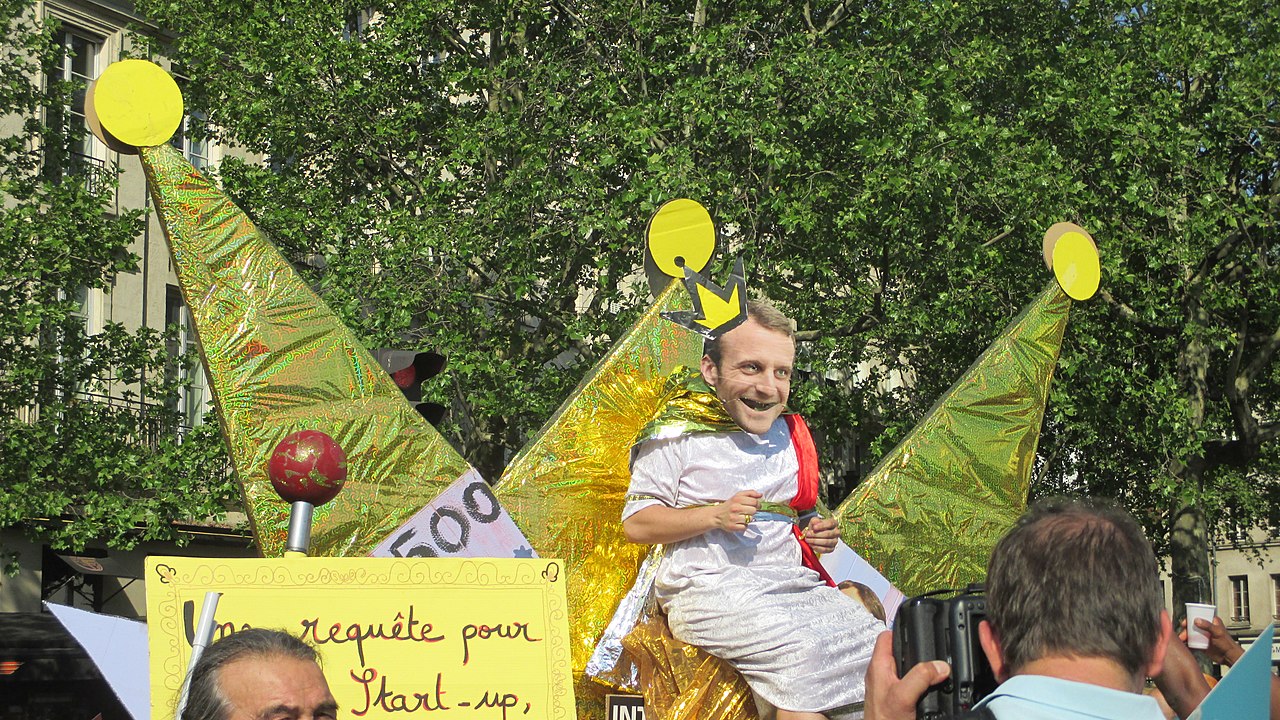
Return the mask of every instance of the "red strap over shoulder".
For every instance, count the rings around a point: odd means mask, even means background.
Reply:
[[[792,444],[798,460],[797,493],[789,505],[799,512],[809,511],[816,506],[819,487],[819,471],[816,447],[806,423],[801,416],[794,414],[784,416],[791,434]],[[836,583],[820,563],[816,553],[812,549],[804,538],[801,530],[798,525],[793,525],[793,531],[801,547],[803,565],[816,571],[828,585],[834,587]]]
[[[818,459],[815,445],[807,425],[801,416],[795,413],[783,416],[789,428],[799,467],[797,494],[789,505],[800,513],[814,508],[818,499],[819,479]]]

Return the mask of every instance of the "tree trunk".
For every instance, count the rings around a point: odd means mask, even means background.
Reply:
[[[505,469],[507,458],[504,451],[505,445],[503,441],[507,430],[507,424],[504,418],[492,417],[478,420],[474,426],[462,432],[460,452],[488,483],[496,484]]]
[[[1204,516],[1197,507],[1190,504],[1183,504],[1175,510],[1170,541],[1173,604],[1172,608],[1175,627],[1185,615],[1185,602],[1208,603],[1213,601],[1212,579],[1206,529]]]
[[[1208,466],[1202,450],[1190,457],[1170,462],[1169,472],[1177,479],[1179,488],[1171,526],[1170,543],[1173,616],[1175,626],[1185,615],[1185,602],[1207,602],[1212,596],[1205,517],[1198,504],[1203,494]],[[1207,314],[1201,303],[1197,286],[1186,298],[1187,315],[1193,331],[1179,353],[1177,373],[1187,395],[1188,427],[1194,445],[1196,436],[1204,425],[1208,400],[1208,372],[1210,361],[1209,347],[1203,338],[1208,321]]]

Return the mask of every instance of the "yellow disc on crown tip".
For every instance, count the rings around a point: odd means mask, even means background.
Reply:
[[[674,278],[684,278],[684,266],[700,273],[706,266],[714,252],[716,238],[714,224],[708,211],[698,202],[688,199],[676,199],[663,204],[650,220],[647,235],[649,253],[655,264],[663,273]]]
[[[93,102],[98,118],[103,128],[118,140],[137,147],[157,146],[166,143],[181,125],[184,110],[181,92],[172,77],[156,64],[144,60],[128,59],[111,64],[99,77],[94,85]]]
[[[1100,282],[1100,263],[1097,249],[1090,237],[1080,232],[1069,231],[1062,234],[1057,240],[1052,250],[1053,271],[1059,284],[1067,295],[1074,300],[1081,301],[1089,299],[1097,292]]]

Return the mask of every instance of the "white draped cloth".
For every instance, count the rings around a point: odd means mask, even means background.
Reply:
[[[654,588],[674,636],[734,665],[756,694],[774,707],[794,711],[823,712],[834,718],[858,708],[864,698],[866,670],[876,638],[885,627],[860,604],[826,584],[815,571],[801,565],[801,552],[789,517],[760,513],[742,533],[714,529],[699,536],[667,545]],[[798,463],[786,422],[779,418],[764,436],[744,432],[688,434],[643,442],[634,452],[628,501],[623,512],[623,520],[645,507],[658,504],[680,508],[718,503],[745,489],[760,491],[763,501],[787,505],[796,496]]]

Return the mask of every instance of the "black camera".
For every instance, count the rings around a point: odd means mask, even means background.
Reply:
[[[917,719],[922,720],[936,720],[955,717],[967,712],[980,700],[994,690],[997,683],[990,665],[980,645],[977,625],[986,617],[986,601],[983,584],[972,584],[963,591],[941,590],[910,598],[902,603],[896,612],[893,636],[894,652],[899,678],[918,662],[941,660],[950,664],[951,673],[947,680],[931,688],[921,699],[917,706]],[[948,593],[954,596],[944,599],[935,596]]]

